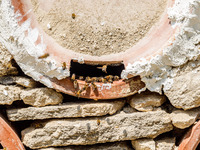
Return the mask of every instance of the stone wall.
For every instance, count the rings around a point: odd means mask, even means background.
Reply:
[[[185,132],[199,120],[200,108],[200,55],[199,51],[200,47],[199,25],[200,19],[200,2],[197,0],[185,0],[184,2],[180,0],[176,0],[174,7],[169,9],[169,17],[173,25],[182,25],[175,35],[174,39],[163,51],[163,55],[152,57],[150,61],[143,59],[132,64],[127,65],[125,70],[122,71],[122,78],[126,79],[127,75],[140,76],[142,81],[137,81],[146,84],[144,88],[139,91],[139,93],[123,98],[108,100],[97,100],[83,99],[66,95],[51,88],[53,78],[60,81],[66,77],[70,76],[69,67],[57,66],[51,57],[46,60],[40,59],[45,49],[43,44],[35,44],[39,35],[38,31],[30,28],[29,20],[21,26],[16,22],[15,13],[9,2],[5,0],[0,11],[0,30],[3,34],[0,37],[0,41],[5,44],[0,44],[0,103],[1,113],[13,125],[27,150],[37,149],[44,150],[55,150],[104,149],[129,150],[133,149],[138,150],[176,150],[184,136]],[[11,31],[18,35],[10,35]],[[12,56],[4,46],[6,46],[12,54]],[[186,13],[181,10],[186,9]],[[27,75],[33,76],[33,79]],[[8,18],[8,22],[4,21]],[[37,52],[33,52],[37,49]],[[27,74],[26,76],[23,71]]]
[[[175,82],[171,89],[166,92],[166,95],[161,95],[153,92],[147,91],[124,98],[112,100],[100,100],[98,101],[74,98],[50,89],[28,77],[20,73],[19,67],[12,65],[12,58],[5,48],[1,47],[0,52],[3,59],[1,60],[2,72],[0,79],[0,105],[5,108],[8,119],[13,122],[24,123],[26,128],[22,128],[20,137],[27,149],[55,150],[74,149],[117,149],[156,150],[165,149],[173,150],[177,148],[177,142],[182,135],[183,130],[193,125],[198,118],[200,107],[199,109],[200,100],[198,92],[198,85],[199,61],[190,62],[181,67],[174,68],[177,74],[174,78]],[[13,72],[6,67],[6,64],[11,65]],[[27,120],[32,121],[27,124]],[[177,132],[178,128],[181,132]],[[17,123],[15,128],[18,128]]]

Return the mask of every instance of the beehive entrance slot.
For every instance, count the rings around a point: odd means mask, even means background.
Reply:
[[[0,144],[0,150],[4,148],[3,147],[1,143]]]
[[[81,64],[77,62],[74,62],[72,59],[71,63],[70,72],[71,75],[74,74],[77,76],[81,76],[85,77],[89,76],[90,77],[98,77],[110,75],[117,76],[121,77],[120,76],[123,69],[124,71],[124,66],[121,62],[121,64],[113,64],[107,65],[107,70],[106,68],[107,73],[103,72],[100,68],[97,67],[101,67],[104,65],[97,65],[85,64]]]
[[[196,150],[200,149],[200,143],[199,143],[196,149]]]

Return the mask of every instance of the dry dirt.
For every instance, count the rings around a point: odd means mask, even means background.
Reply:
[[[43,29],[47,34],[51,36],[62,46],[77,52],[92,55],[98,55],[96,56],[106,55],[112,53],[118,53],[126,50],[131,47],[141,39],[158,20],[160,16],[163,12],[166,6],[166,0],[97,0],[46,0],[48,1],[40,0],[32,0],[33,8],[36,15],[38,21],[41,25]],[[52,4],[48,4],[49,1]],[[72,18],[72,13],[74,15]]]

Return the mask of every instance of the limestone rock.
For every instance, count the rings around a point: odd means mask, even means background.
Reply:
[[[165,101],[165,97],[163,95],[159,95],[158,93],[145,92],[143,93],[134,95],[130,97],[129,98],[129,103],[131,106],[139,111],[150,111],[154,110],[154,107],[157,107],[162,105]]]
[[[6,105],[11,105],[14,101],[19,100],[20,100],[20,96],[22,88],[14,86],[10,86],[0,85],[0,105],[4,105],[8,104]]]
[[[158,140],[156,139],[157,140],[149,139],[140,139],[134,140],[132,141],[132,145],[135,150],[175,150],[175,138],[163,137],[165,138],[162,138]]]
[[[197,118],[200,113],[200,108],[195,108],[197,109],[187,110],[185,111],[181,110],[177,110],[173,111],[170,115],[171,116],[172,124],[176,127],[182,129],[186,128],[190,126],[195,122]]]
[[[48,148],[43,148],[38,150],[132,150],[132,147],[131,149],[127,142],[112,142],[114,143],[109,143],[97,144],[93,145],[77,146],[70,146],[59,148],[53,148],[55,147]]]
[[[82,145],[86,145],[100,143],[119,141],[126,140],[132,140],[145,137],[150,138],[154,138],[160,134],[172,130],[173,128],[169,114],[163,111],[153,111],[151,112],[140,112],[132,113],[124,114],[126,113],[121,113],[111,116],[102,117],[96,118],[88,118],[72,119],[52,120],[44,122],[39,122],[26,129],[22,131],[22,140],[25,145],[30,148],[34,149],[52,146]]]
[[[168,137],[164,138],[163,138],[159,140],[156,140],[156,150],[175,150],[175,138],[171,138]]]
[[[14,80],[15,78],[15,83],[24,87],[29,88],[33,88],[37,87],[38,83],[32,79],[31,78],[23,77],[15,77]]]
[[[122,111],[126,113],[130,113],[139,112],[137,110],[133,108],[129,105],[125,105],[122,110]]]
[[[23,87],[32,88],[36,87],[38,83],[33,80],[33,79],[25,77],[17,76],[2,76],[4,77],[0,77],[0,84],[7,85],[13,85],[15,84],[23,86]]]
[[[0,78],[0,84],[7,85],[14,85],[15,84],[15,80],[14,80],[13,76],[3,76],[1,77]]]
[[[18,74],[18,72],[16,68],[12,66],[12,63],[11,62],[13,58],[9,52],[0,44],[0,76],[10,75],[14,75]]]
[[[57,118],[68,118],[77,117],[96,116],[102,116],[107,114],[111,115],[115,113],[119,110],[121,110],[125,103],[125,100],[121,99],[122,100],[108,101],[101,101],[95,102],[91,101],[77,102],[72,102],[66,103],[62,105],[51,106],[39,107],[32,107],[17,109],[7,109],[7,115],[9,119],[9,120],[13,121],[28,120],[42,119]]]
[[[29,88],[24,90],[23,90],[20,96],[21,96],[21,99],[23,99],[24,103],[27,104],[38,107],[41,107],[47,105],[54,105],[58,104],[62,102],[63,98],[62,94],[59,93],[52,89],[46,88],[35,88],[33,89]]]
[[[61,103],[63,98],[61,94],[51,89],[45,88],[26,89],[22,89],[22,87],[20,87],[12,85],[0,85],[0,105],[10,105],[15,101],[19,100],[23,100],[24,102],[25,103],[30,105],[39,107],[42,106],[49,105],[53,105]]]
[[[135,140],[131,142],[134,149],[137,150],[156,150],[156,145],[154,140],[152,139],[137,139],[139,140]]]
[[[170,89],[167,89],[164,91],[166,95],[169,99],[172,105],[177,108],[181,108],[185,110],[194,108],[200,106],[200,67],[197,68],[190,71],[182,71],[181,74],[173,78],[173,83]]]

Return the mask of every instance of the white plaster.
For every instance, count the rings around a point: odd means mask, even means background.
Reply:
[[[60,80],[61,79],[68,77],[70,74],[68,69],[63,70],[61,66],[63,65],[58,63],[57,63],[51,55],[48,57],[44,59],[38,59],[38,57],[43,55],[47,52],[45,52],[46,46],[43,42],[43,38],[39,33],[38,29],[34,28],[33,30],[30,26],[31,22],[31,18],[27,19],[22,25],[19,25],[17,21],[20,20],[26,15],[32,11],[33,10],[29,10],[23,17],[19,12],[15,13],[14,14],[14,9],[12,5],[11,4],[11,0],[2,0],[0,6],[0,41],[9,51],[14,57],[16,61],[26,75],[32,76],[34,80],[39,81],[48,86],[48,87],[52,87],[51,83],[50,78],[56,78]],[[40,37],[42,42],[36,45],[35,43],[38,39]],[[27,35],[24,35],[26,31]]]
[[[82,56],[81,55],[78,59],[78,61],[80,64],[84,64],[84,57]]]
[[[162,88],[165,90],[169,89],[173,83],[173,78],[174,74],[172,71],[172,67],[176,67],[184,64],[189,61],[196,60],[200,55],[199,46],[194,45],[200,42],[200,25],[199,27],[200,21],[200,0],[176,0],[174,6],[168,9],[168,18],[172,21],[173,27],[178,27],[179,29],[175,34],[175,39],[170,46],[166,47],[163,51],[163,55],[156,56],[152,58],[148,61],[143,58],[143,59],[132,64],[128,64],[127,68],[122,72],[121,77],[123,78],[127,78],[128,74],[135,75],[133,76],[139,75],[144,83],[145,82],[147,88],[151,91],[162,93]]]

